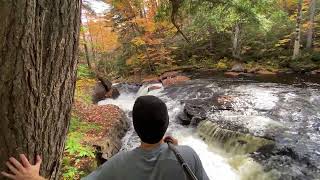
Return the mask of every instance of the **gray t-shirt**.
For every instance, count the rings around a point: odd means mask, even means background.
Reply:
[[[158,148],[148,151],[138,148],[128,152],[121,152],[116,155],[101,166],[95,171],[82,180],[150,180],[185,180],[187,179],[181,166],[177,160],[173,152],[169,149],[167,144],[161,144]],[[177,149],[196,176],[200,180],[209,180],[200,160],[197,154],[191,147],[187,146],[176,146]]]

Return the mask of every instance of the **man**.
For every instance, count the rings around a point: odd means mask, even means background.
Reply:
[[[152,96],[141,96],[136,101],[133,110],[133,122],[134,128],[141,140],[141,145],[137,148],[128,152],[120,152],[101,166],[95,171],[82,180],[185,180],[187,176],[182,168],[173,152],[169,149],[167,144],[164,141],[164,135],[168,127],[169,121],[169,117],[166,105],[159,98]],[[23,155],[21,156],[22,164],[13,158],[10,158],[10,163],[6,163],[13,174],[1,173],[5,176],[9,178],[18,180],[27,179],[22,177],[25,173],[27,177],[35,177],[28,179],[34,180],[43,179],[39,176],[40,158],[35,166],[32,166]],[[198,156],[194,150],[187,146],[177,146],[176,148],[194,173],[198,180],[209,180]],[[175,140],[169,137],[167,138],[177,144]]]

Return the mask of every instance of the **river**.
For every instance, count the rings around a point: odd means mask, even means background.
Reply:
[[[115,100],[109,99],[99,102],[99,105],[110,104],[117,105],[126,112],[129,119],[131,118],[131,112],[135,99],[142,95],[154,95],[160,98],[167,104],[170,117],[170,125],[167,133],[177,138],[180,144],[189,145],[198,153],[206,171],[210,179],[215,180],[292,179],[320,179],[320,87],[319,78],[306,76],[301,77],[288,75],[280,76],[229,78],[219,75],[201,73],[192,75],[192,80],[184,84],[163,88],[161,84],[144,85],[139,89],[126,85],[117,85],[121,93],[120,97]],[[179,118],[184,112],[185,105],[190,103],[193,107],[202,108],[206,121],[201,122],[198,126],[190,125],[186,126],[181,124]],[[131,127],[123,139],[123,151],[130,150],[139,145],[139,139]],[[214,96],[227,100],[231,108],[221,109],[215,109],[210,102]],[[160,86],[162,88],[148,92],[150,86]]]

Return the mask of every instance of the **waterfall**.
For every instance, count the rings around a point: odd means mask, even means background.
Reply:
[[[256,151],[260,148],[267,145],[273,145],[274,143],[273,141],[258,137],[253,136],[249,134],[246,134],[222,128],[213,122],[206,120],[207,121],[203,121],[199,124],[197,129],[198,133],[203,139],[206,143],[222,147],[227,153],[240,154],[246,154],[251,153]]]

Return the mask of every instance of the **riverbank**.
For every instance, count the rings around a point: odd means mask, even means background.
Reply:
[[[99,106],[93,104],[91,98],[93,89],[97,82],[93,79],[87,78],[82,78],[77,81],[75,95],[74,104],[72,112],[72,117],[67,138],[66,143],[62,167],[61,179],[70,180],[80,179],[81,177],[85,176],[94,170],[107,159],[111,157],[119,151],[121,147],[121,139],[125,134],[128,127],[128,123],[123,111],[116,106],[112,105]]]

